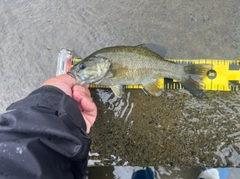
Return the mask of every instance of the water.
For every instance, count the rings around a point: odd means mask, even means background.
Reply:
[[[90,0],[73,0],[69,1],[57,0],[48,1],[43,0],[32,3],[22,0],[14,0],[10,1],[2,0],[0,4],[0,79],[1,83],[0,94],[0,112],[4,112],[5,108],[11,103],[24,97],[46,80],[55,75],[58,51],[62,48],[74,49],[75,56],[85,57],[94,51],[107,46],[124,45],[133,45],[149,43],[158,44],[161,48],[156,50],[165,58],[179,58],[194,59],[201,58],[224,59],[239,59],[240,55],[240,15],[239,2],[235,0],[226,1],[222,0],[217,1],[213,0],[193,1],[182,0],[170,1],[125,1],[103,0],[98,1]],[[208,98],[200,100],[192,97],[187,91],[166,91],[158,98],[148,96],[140,90],[127,90],[123,99],[118,99],[108,90],[92,90],[94,100],[98,106],[98,119],[91,133],[93,141],[91,149],[91,153],[99,153],[99,156],[92,156],[91,159],[97,160],[100,165],[156,166],[181,167],[199,167],[206,166],[239,167],[240,163],[239,154],[239,141],[240,137],[239,128],[239,108],[240,102],[239,93],[231,92],[207,92]]]
[[[108,167],[90,167],[88,170],[87,179],[95,179],[97,173],[98,178],[109,179],[128,179],[132,178],[134,172],[147,168],[142,167],[122,166],[110,166]],[[155,167],[151,167],[149,168],[153,171],[154,177],[156,179],[181,179],[185,178],[187,179],[191,178],[196,179],[198,176],[200,169],[198,168],[190,168],[192,169],[181,167],[183,168],[174,167],[176,168],[172,168],[166,167],[159,166]]]
[[[239,135],[240,137],[239,126],[240,115],[239,106],[239,94],[235,92],[207,92],[208,98],[204,99],[193,98],[186,90],[168,91],[164,91],[162,95],[158,98],[147,95],[142,90],[127,90],[124,98],[120,99],[114,96],[111,90],[101,89],[93,90],[93,97],[98,107],[99,113],[97,121],[91,132],[93,140],[92,152],[99,152],[98,161],[98,165],[124,165],[124,163],[135,166],[135,165],[146,166],[146,165],[155,166],[161,165],[168,166],[189,166],[202,167],[200,166],[224,167],[239,166]]]

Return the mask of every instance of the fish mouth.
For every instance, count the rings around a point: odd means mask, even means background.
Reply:
[[[74,78],[77,82],[77,84],[82,86],[85,85],[86,85],[84,79],[84,77],[80,74],[81,75],[76,75],[76,74],[70,71],[68,71],[67,74]]]
[[[77,77],[73,72],[69,71],[68,70],[67,74],[74,78],[76,81],[77,79]]]

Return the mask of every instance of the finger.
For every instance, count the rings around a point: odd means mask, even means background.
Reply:
[[[90,131],[91,126],[94,124],[97,114],[97,108],[95,104],[92,100],[90,94],[90,93],[87,87],[79,86],[74,86],[73,89],[73,98],[78,102],[78,106],[80,110],[81,111],[87,126],[87,131]]]
[[[90,94],[89,90],[85,87],[82,87],[74,86],[73,91],[73,98],[77,101],[82,112],[88,113],[92,111],[95,111],[96,106],[94,102],[93,102],[91,97]]]
[[[86,131],[86,133],[90,133],[91,126],[93,126],[87,121],[89,120],[85,120],[86,126],[87,126]]]
[[[87,98],[83,98],[82,103],[83,106],[84,104],[83,111],[82,113],[86,120],[90,123],[90,126],[91,128],[94,123],[96,119],[97,114],[97,110],[96,105],[92,102],[90,102]]]
[[[87,128],[87,133],[91,132],[90,131],[90,129],[93,125],[96,119],[97,114],[97,110],[96,105],[92,102],[88,101],[90,100],[86,98],[84,98],[80,101],[82,102],[78,105],[81,110],[82,114],[86,124]]]
[[[50,85],[50,86],[54,86],[60,89],[68,95],[72,97],[72,87],[76,85],[76,80],[72,77],[66,74],[62,74],[64,75],[60,75],[56,77],[50,79],[43,83],[41,86]]]
[[[88,88],[88,86],[84,86],[76,85],[73,87],[73,91],[79,91],[82,95],[82,93],[86,93],[84,94],[89,96],[90,98],[91,96],[91,94]]]
[[[57,76],[48,80],[42,84],[42,86],[46,85],[50,85],[58,87],[62,87],[60,86],[64,84],[65,85],[66,85],[70,88],[72,88],[75,84],[76,86],[76,80],[72,77],[71,76],[66,74],[62,74],[62,75]]]
[[[57,76],[56,79],[62,82],[71,88],[76,85],[76,81],[77,83],[76,79],[75,79],[69,75],[65,74],[64,74]]]

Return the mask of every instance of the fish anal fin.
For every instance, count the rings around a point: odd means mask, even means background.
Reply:
[[[113,85],[115,86],[110,86],[111,89],[116,96],[120,98],[123,94],[123,89],[122,85]]]
[[[162,90],[158,88],[157,81],[158,80],[153,80],[155,81],[151,81],[147,83],[142,84],[145,90],[150,94],[154,96],[160,96],[162,94]]]

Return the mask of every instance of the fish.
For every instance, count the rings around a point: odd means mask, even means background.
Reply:
[[[203,83],[203,78],[206,77],[207,73],[213,67],[208,64],[180,64],[163,58],[158,54],[151,50],[145,45],[139,45],[137,46],[115,46],[103,48],[94,52],[72,67],[67,73],[68,74],[77,80],[77,85],[97,84],[95,85],[109,86],[117,97],[121,97],[123,93],[123,86],[128,85],[139,84],[143,86],[145,91],[154,96],[159,96],[162,90],[158,87],[157,83],[159,78],[169,78],[174,79],[181,83],[185,89],[189,91],[195,97],[202,98],[205,92],[200,88]]]

